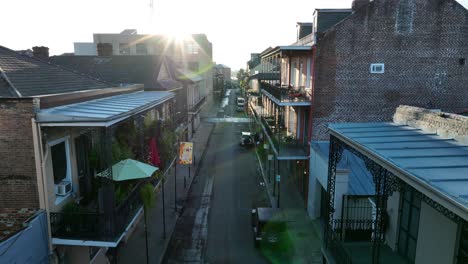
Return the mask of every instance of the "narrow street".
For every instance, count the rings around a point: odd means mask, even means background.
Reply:
[[[246,149],[238,145],[240,132],[248,129],[248,123],[237,123],[224,122],[216,124],[199,171],[191,187],[183,213],[178,222],[164,260],[165,263],[268,263],[254,247],[250,215],[253,206],[268,206],[265,187],[261,183],[261,177],[257,171],[257,163],[252,149]],[[223,116],[240,116],[235,110],[234,104],[236,95],[233,91],[229,96],[229,104],[225,107]]]

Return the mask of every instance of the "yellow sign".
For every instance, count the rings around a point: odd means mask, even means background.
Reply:
[[[191,142],[180,142],[179,151],[179,164],[187,165],[192,164],[193,154],[193,143]]]

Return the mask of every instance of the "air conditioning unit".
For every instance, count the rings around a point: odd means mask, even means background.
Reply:
[[[62,196],[66,195],[72,191],[72,185],[70,181],[63,181],[61,182],[55,186],[56,195],[60,195]]]

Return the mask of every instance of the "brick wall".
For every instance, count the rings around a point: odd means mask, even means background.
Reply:
[[[397,108],[393,117],[394,123],[403,124],[422,129],[426,131],[436,133],[442,137],[453,138],[462,142],[468,145],[468,117],[449,113],[431,111],[423,108],[402,105]]]
[[[34,110],[36,105],[33,99],[0,99],[0,237],[10,234],[22,227],[22,222],[32,215],[32,213],[39,208],[38,194],[35,167],[35,160],[31,124],[31,119],[34,115]]]
[[[313,140],[328,140],[326,129],[329,123],[338,122],[370,122],[391,121],[395,109],[401,104],[433,109],[436,108],[446,112],[458,113],[468,106],[468,45],[468,12],[460,5],[452,0],[375,0],[353,14],[330,30],[326,34],[317,44],[316,73],[314,109]],[[385,70],[384,74],[370,74],[370,63],[385,63]],[[400,12],[406,8],[413,8],[408,12]]]

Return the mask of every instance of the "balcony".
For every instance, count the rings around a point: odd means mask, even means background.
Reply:
[[[308,145],[290,134],[285,127],[281,125],[281,121],[277,122],[274,117],[270,116],[262,115],[260,120],[265,132],[270,139],[279,157],[285,159],[305,159],[308,157],[307,146]]]
[[[201,108],[205,102],[206,100],[206,96],[201,98],[200,99],[196,104],[195,104],[191,106],[189,106],[189,112],[193,114],[194,113],[195,113],[199,112]]]
[[[139,190],[141,185],[137,185],[124,201],[110,212],[106,213],[96,212],[51,212],[50,217],[52,238],[57,239],[76,240],[117,243],[123,234],[124,235],[130,225],[135,219],[142,209],[142,202],[140,198]]]
[[[343,209],[341,210],[342,216],[338,219],[333,219],[330,227],[331,231],[328,249],[328,252],[337,263],[352,264],[365,264],[376,263],[373,259],[375,252],[378,252],[378,259],[377,263],[386,264],[391,264],[410,263],[384,243],[384,235],[380,236],[376,235],[375,229],[377,225],[372,213],[375,209],[370,201],[375,201],[376,196],[370,195],[343,195]],[[373,250],[378,247],[377,251]]]
[[[297,88],[297,89],[289,87],[282,87],[276,86],[263,82],[261,85],[262,93],[270,98],[274,102],[278,105],[283,106],[311,106],[311,98],[310,93],[304,88]]]

